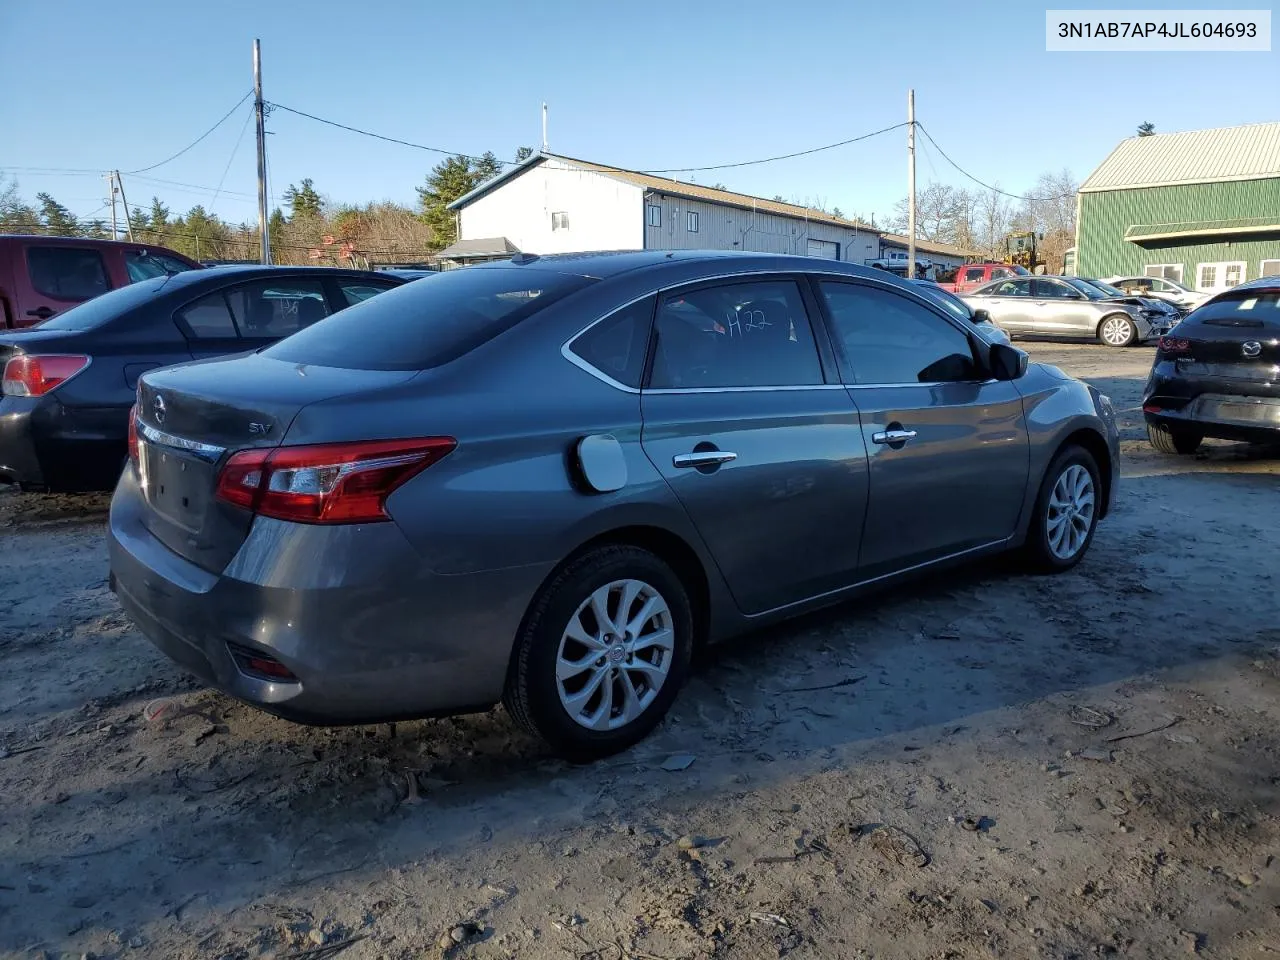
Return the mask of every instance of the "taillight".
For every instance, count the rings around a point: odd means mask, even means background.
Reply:
[[[1163,354],[1173,355],[1189,353],[1191,350],[1191,345],[1190,341],[1184,338],[1177,338],[1169,336],[1161,336],[1158,341],[1158,351]]]
[[[20,354],[9,359],[4,367],[0,391],[3,395],[22,397],[38,397],[46,395],[85,369],[90,364],[90,357],[83,355],[32,355]]]
[[[416,439],[368,441],[241,451],[231,456],[219,475],[216,495],[221,500],[268,517],[304,523],[362,523],[388,520],[384,502],[390,494],[414,475],[443,458],[456,447],[456,441],[448,436]]]
[[[128,455],[132,463],[136,466],[138,462],[139,456],[137,425],[137,407],[136,403],[130,408],[128,422]]]

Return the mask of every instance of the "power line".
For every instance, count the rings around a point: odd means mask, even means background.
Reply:
[[[250,121],[254,118],[254,112],[251,108],[242,127],[226,166],[219,180],[218,185],[214,192],[210,205],[211,209],[217,201],[218,197],[222,191],[222,187],[240,146]]]
[[[906,126],[906,120],[859,136],[813,148],[770,157],[722,164],[641,170],[633,172],[645,174],[716,171],[769,163],[813,154],[849,145]],[[485,158],[438,147],[434,147],[376,133],[321,117],[273,102],[269,106],[324,124],[358,134],[416,149],[448,156],[456,156],[473,162],[482,162]],[[516,166],[525,161],[499,161],[498,165],[504,167]]]
[[[1033,202],[1052,202],[1061,200],[1074,194],[1063,194],[1051,197],[1031,197],[1010,193],[983,181],[979,179],[961,167],[940,147],[922,123],[917,122],[917,125],[931,144],[946,161],[964,176],[983,187],[1003,196],[1018,200]]]
[[[247,91],[239,101],[211,127],[189,144],[168,158],[157,163],[137,170],[125,171],[127,175],[136,175],[148,172],[166,164],[186,153],[215,131],[225,121],[252,95],[252,91]]]

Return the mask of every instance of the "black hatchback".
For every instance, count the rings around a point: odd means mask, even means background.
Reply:
[[[1280,443],[1280,275],[1243,283],[1205,302],[1161,339],[1143,396],[1143,409],[1150,441],[1162,453],[1193,454],[1205,437],[1265,444]]]
[[[194,270],[144,281],[103,294],[30,329],[0,336],[0,480],[30,489],[73,490],[112,490],[127,456],[128,420],[139,376],[146,371],[187,361],[258,350],[346,307],[404,283],[403,279],[380,273],[313,267],[236,266]]]

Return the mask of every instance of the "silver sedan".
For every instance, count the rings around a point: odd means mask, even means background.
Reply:
[[[1074,277],[1039,276],[1004,278],[963,296],[972,308],[985,310],[993,321],[1012,336],[1040,336],[1096,339],[1109,346],[1123,347],[1164,335],[1173,324],[1169,316],[1129,298],[1115,298],[1089,283]]]
[[[806,257],[655,251],[517,258],[418,280],[358,304],[260,352],[147,372],[139,381],[130,450],[110,511],[111,584],[128,615],[161,650],[211,685],[270,712],[307,723],[358,723],[464,712],[503,702],[516,720],[568,757],[587,758],[626,748],[650,731],[673,703],[697,648],[951,564],[1016,549],[1028,568],[1060,573],[1080,562],[1115,496],[1119,451],[1114,408],[1096,389],[980,335],[971,323],[912,285],[879,271]]]

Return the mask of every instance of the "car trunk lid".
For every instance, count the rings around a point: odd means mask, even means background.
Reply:
[[[147,505],[144,522],[151,534],[176,553],[209,571],[221,571],[239,549],[253,522],[253,513],[216,498],[218,476],[229,455],[241,450],[278,446],[298,412],[309,404],[347,394],[377,389],[410,380],[415,372],[354,370],[296,364],[256,355],[194,363],[149,373],[139,382],[137,404],[138,474]]]
[[[1271,383],[1280,379],[1280,291],[1241,292],[1232,296],[1216,299],[1193,313],[1162,343],[1161,352],[1174,360],[1181,375],[1247,382]]]

